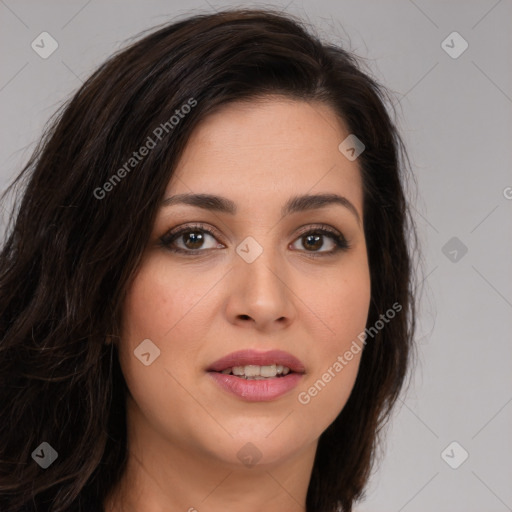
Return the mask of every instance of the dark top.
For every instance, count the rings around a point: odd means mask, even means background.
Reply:
[[[95,497],[90,497],[86,502],[86,507],[84,508],[84,512],[105,512],[103,506],[102,502],[97,498]]]

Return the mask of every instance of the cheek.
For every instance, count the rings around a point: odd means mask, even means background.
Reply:
[[[183,369],[188,367],[200,345],[201,336],[190,336],[191,329],[190,320],[194,312],[193,307],[207,291],[209,283],[177,271],[157,257],[152,257],[143,264],[130,286],[123,305],[122,324],[119,348],[119,360],[126,383],[134,402],[155,429],[164,436],[177,433],[176,429],[180,422],[172,422],[168,419],[176,417],[176,410],[192,417],[196,413],[188,395],[180,384],[184,380]],[[145,365],[137,356],[149,352],[149,364]],[[174,341],[187,338],[187,343],[178,343]],[[143,341],[146,347],[143,351],[138,349]]]
[[[327,343],[322,347],[314,369],[297,392],[297,405],[295,409],[299,413],[301,425],[309,424],[311,431],[318,435],[330,425],[343,409],[351,393],[358,374],[360,361],[364,345],[358,336],[365,328],[365,315],[360,315],[360,322],[352,321],[350,328],[343,332],[342,336],[338,336],[335,342]]]
[[[187,283],[182,273],[176,271],[159,258],[154,257],[146,259],[131,284],[123,305],[120,351],[120,356],[128,372],[135,372],[137,378],[156,373],[157,368],[161,371],[169,365],[167,360],[170,344],[174,349],[184,344],[173,344],[173,339],[179,338],[182,327],[186,322],[187,314],[197,300],[197,294],[202,292],[196,288],[196,284]],[[146,344],[150,355],[150,365],[146,366],[135,356],[142,342]],[[188,295],[186,290],[193,290]],[[141,373],[142,368],[151,372],[145,371]],[[180,354],[172,354],[178,358]],[[159,355],[153,359],[153,354]]]
[[[148,338],[152,339],[156,344],[164,347],[172,341],[191,317],[196,313],[196,308],[200,302],[207,294],[213,283],[213,276],[210,283],[204,272],[187,272],[174,265],[170,265],[164,256],[152,255],[141,268],[131,285],[123,307],[122,340],[142,340]]]
[[[341,342],[345,340],[347,335],[350,337],[356,334],[355,330],[364,330],[370,305],[371,293],[370,273],[367,260],[366,251],[366,247],[363,243],[358,249],[347,265],[340,272],[340,277],[332,287],[329,299],[330,314],[333,319],[333,329],[337,334],[336,338]]]
[[[328,334],[316,337],[315,347],[311,354],[315,362],[313,370],[299,390],[297,395],[298,411],[302,422],[308,422],[313,430],[320,432],[326,429],[342,410],[348,399],[352,390],[358,373],[361,356],[364,349],[364,340],[363,336],[367,320],[371,297],[371,291],[369,271],[363,258],[357,264],[346,268],[337,279],[332,279],[330,284],[316,301],[316,305],[321,312],[318,316],[323,319],[321,327],[317,321],[317,327]]]

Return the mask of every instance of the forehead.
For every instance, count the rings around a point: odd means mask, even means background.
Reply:
[[[279,201],[281,194],[283,201],[293,194],[337,192],[347,196],[360,210],[362,199],[361,178],[357,161],[350,161],[339,151],[338,146],[349,134],[342,121],[327,105],[273,97],[250,102],[231,103],[205,118],[198,126],[191,136],[166,191],[167,195],[182,193],[207,193],[228,195],[236,202],[257,203],[263,199]]]

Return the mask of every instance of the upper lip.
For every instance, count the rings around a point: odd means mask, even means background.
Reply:
[[[263,366],[275,364],[288,367],[290,370],[299,373],[305,373],[305,368],[302,362],[294,356],[284,351],[276,350],[265,351],[265,352],[248,349],[233,352],[211,364],[206,371],[215,371],[219,372],[232,367],[239,366],[254,365]]]

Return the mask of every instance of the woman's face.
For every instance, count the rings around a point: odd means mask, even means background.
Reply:
[[[170,446],[226,464],[275,464],[316,445],[317,439],[343,409],[355,382],[361,355],[354,342],[365,328],[370,300],[370,280],[363,226],[363,192],[358,162],[347,159],[337,147],[349,134],[328,106],[269,97],[266,101],[231,104],[205,119],[193,134],[165,194],[165,200],[183,194],[206,194],[219,197],[196,205],[167,201],[160,209],[146,253],[123,306],[123,325],[119,347],[120,362],[130,393],[128,400],[128,424],[145,435],[144,442]],[[346,199],[327,203],[306,199],[318,194],[336,194]],[[252,379],[232,375],[233,371],[248,376],[262,373],[271,377]],[[281,368],[272,364],[291,367],[291,373],[271,376]],[[223,358],[241,350],[245,358]],[[298,195],[307,197],[290,205],[289,201]],[[227,201],[234,211],[218,207]],[[190,231],[173,236],[184,227]],[[333,233],[318,232],[321,227]]]

